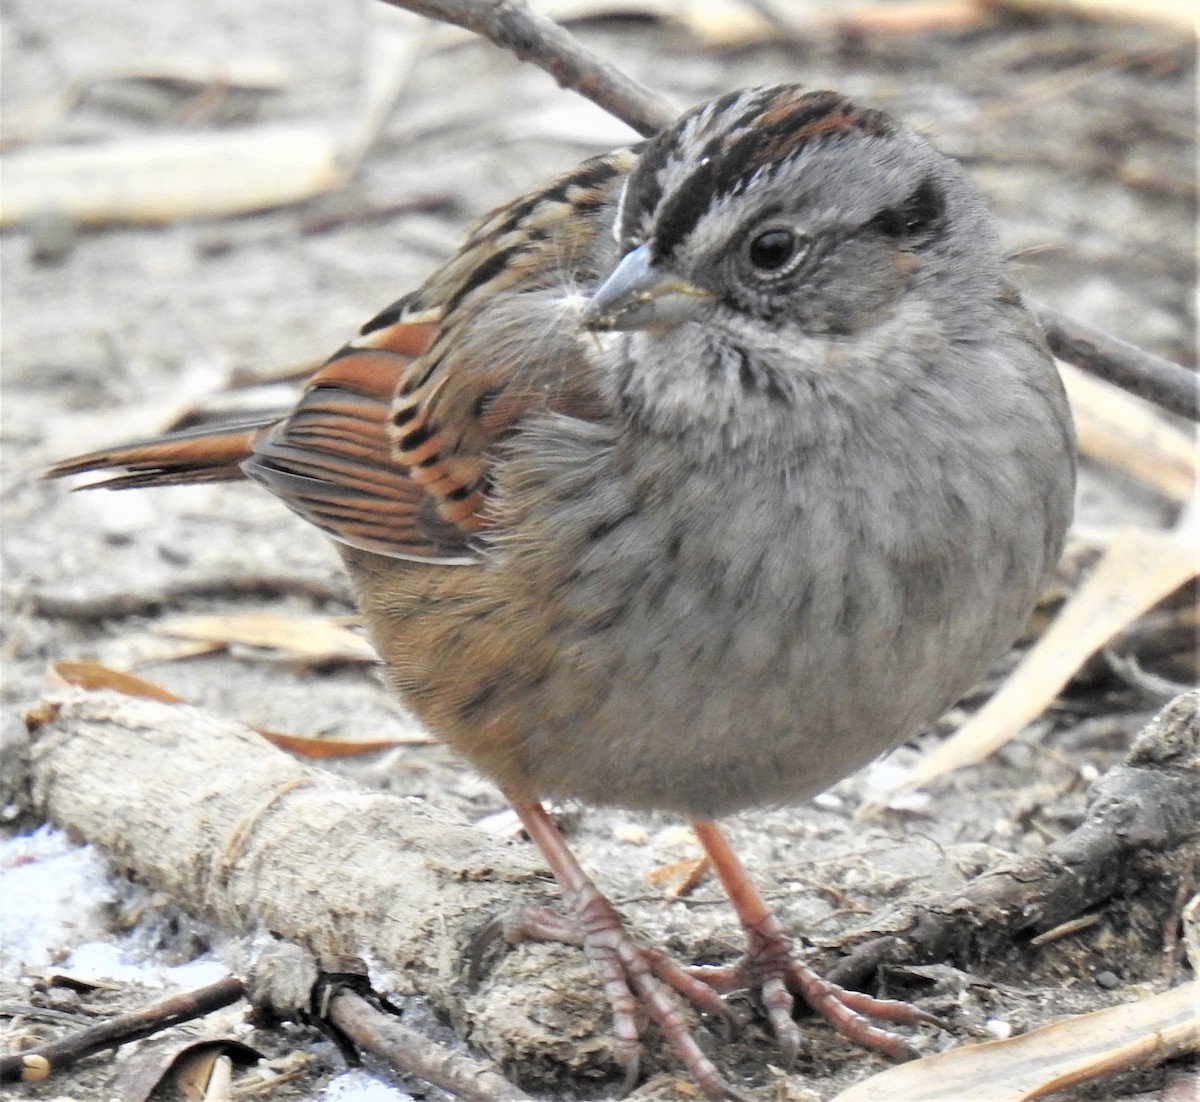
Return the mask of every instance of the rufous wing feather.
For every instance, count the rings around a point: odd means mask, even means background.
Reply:
[[[591,420],[608,410],[580,344],[566,327],[536,348],[523,326],[536,334],[546,321],[527,319],[518,307],[525,293],[558,288],[563,272],[587,267],[596,228],[595,220],[579,216],[611,202],[634,157],[631,151],[617,151],[577,167],[543,189],[493,212],[478,223],[463,247],[418,289],[387,308],[313,376],[296,406],[280,418],[173,434],[64,461],[47,472],[53,477],[92,471],[119,472],[97,484],[119,488],[251,478],[335,540],[387,557],[448,564],[477,563],[487,536],[491,466],[507,440],[531,419],[550,412]],[[503,301],[506,319],[498,333],[488,306]]]
[[[472,510],[460,517],[444,516],[440,510],[451,487],[427,475],[431,466],[417,468],[424,455],[413,457],[397,447],[391,423],[392,401],[401,380],[410,367],[419,336],[408,323],[398,322],[372,347],[347,346],[314,376],[293,412],[255,442],[253,454],[242,463],[243,472],[285,502],[290,508],[340,542],[386,556],[452,564],[478,561],[470,538],[480,526]]]
[[[48,469],[45,477],[54,478],[99,471],[116,473],[80,488],[126,489],[153,486],[207,483],[244,478],[240,465],[252,452],[255,440],[271,428],[273,421],[255,421],[182,432],[95,451],[57,463]]]

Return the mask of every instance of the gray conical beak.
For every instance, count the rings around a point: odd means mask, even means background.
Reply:
[[[715,294],[683,281],[669,271],[657,268],[652,264],[648,246],[642,245],[626,254],[593,296],[584,311],[581,320],[583,327],[594,331],[615,330],[639,330],[671,327],[694,316]]]

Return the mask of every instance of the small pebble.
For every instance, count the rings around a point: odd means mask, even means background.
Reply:
[[[655,840],[656,845],[666,847],[695,847],[698,843],[690,828],[680,825],[674,825],[664,829],[657,834]]]
[[[506,807],[498,811],[489,814],[477,820],[474,825],[485,833],[500,837],[515,837],[519,835],[522,829],[520,821],[516,814],[511,808]]]
[[[1117,989],[1121,984],[1121,980],[1116,974],[1108,970],[1099,972],[1095,976],[1095,981],[1097,985],[1107,990]]]
[[[36,265],[57,265],[66,260],[78,237],[78,227],[75,221],[63,211],[47,208],[29,215],[24,224],[29,240],[29,259]]]
[[[886,806],[891,810],[897,811],[920,812],[925,810],[932,802],[933,797],[930,793],[922,791],[914,791],[910,792],[900,792],[887,797]]]
[[[984,1023],[984,1028],[995,1037],[999,1039],[1007,1039],[1013,1035],[1013,1027],[1011,1023],[1003,1020],[993,1018],[989,1018]]]
[[[645,845],[649,839],[646,830],[638,824],[630,823],[619,823],[613,829],[613,834],[616,840],[627,844],[638,845]]]
[[[31,1003],[38,1006],[67,1013],[78,1012],[81,1006],[82,1000],[79,992],[70,988],[54,986],[39,995],[31,996]]]

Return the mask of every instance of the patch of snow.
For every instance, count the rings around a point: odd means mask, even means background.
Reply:
[[[118,898],[109,865],[93,847],[74,844],[62,832],[46,825],[31,833],[0,840],[0,967],[8,974],[44,968],[59,963],[70,947],[108,935],[111,908]]]
[[[376,1078],[362,1069],[353,1069],[337,1076],[328,1083],[319,1098],[319,1102],[412,1102],[412,1095],[395,1086]]]

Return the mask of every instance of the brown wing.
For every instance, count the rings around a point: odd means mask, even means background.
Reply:
[[[225,480],[246,476],[262,484],[296,512],[345,544],[387,556],[445,563],[474,563],[487,536],[489,471],[499,445],[529,417],[548,410],[592,420],[607,410],[577,338],[547,315],[544,296],[540,315],[525,295],[593,284],[600,234],[607,235],[617,191],[636,160],[635,150],[622,150],[584,163],[546,188],[495,211],[476,224],[463,247],[420,288],[382,313],[314,375],[297,405],[285,417],[161,436],[63,461],[48,472],[51,477],[94,471],[120,472],[95,485],[122,488]]]
[[[335,538],[357,548],[391,556],[452,563],[474,561],[468,530],[446,523],[437,513],[436,505],[407,467],[396,461],[389,418],[393,397],[413,358],[397,350],[361,350],[348,348],[330,360],[310,381],[295,410],[254,441],[251,454],[240,463],[243,473],[275,494],[294,511]],[[393,343],[407,340],[429,342],[430,326],[419,323],[396,323]]]
[[[620,151],[585,163],[540,192],[501,208],[476,225],[463,248],[417,291],[384,312],[314,376],[295,411],[256,440],[241,469],[331,536],[352,546],[388,556],[446,563],[474,563],[487,534],[489,470],[498,446],[527,417],[550,410],[588,419],[602,416],[606,408],[577,338],[567,332],[528,332],[547,318],[524,315],[521,296],[591,281],[598,233],[608,233],[607,211],[636,154]]]
[[[99,450],[58,462],[46,470],[45,477],[54,478],[96,471],[115,471],[120,472],[82,488],[130,489],[151,486],[191,484],[235,480],[243,477],[238,464],[252,451],[254,439],[268,430],[273,422],[258,421],[172,434]]]

